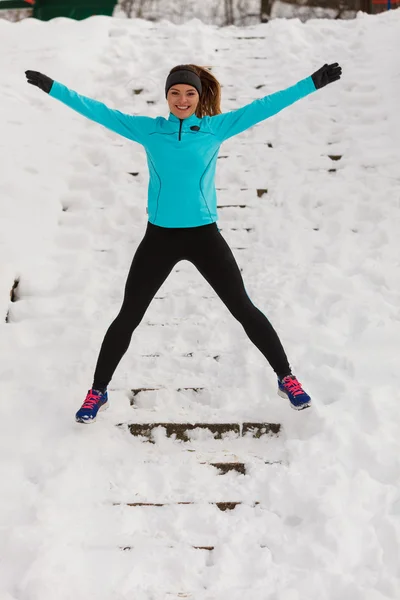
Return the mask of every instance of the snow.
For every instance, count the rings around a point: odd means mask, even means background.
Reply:
[[[0,470],[3,489],[0,498],[0,600],[160,600],[183,597],[198,600],[379,600],[400,598],[400,470],[398,356],[400,329],[399,211],[400,71],[397,51],[400,32],[400,10],[372,17],[361,13],[352,21],[281,19],[251,27],[221,29],[194,19],[181,25],[103,17],[77,22],[62,18],[46,23],[28,19],[15,24],[0,19],[1,116],[0,245]],[[130,114],[169,116],[163,86],[170,67],[183,62],[211,65],[221,83],[224,112],[295,83],[326,63],[337,62],[343,67],[343,78],[223,144],[216,177],[219,204],[247,204],[246,208],[220,209],[218,226],[235,253],[250,298],[267,315],[279,333],[294,370],[313,400],[312,408],[296,413],[277,393],[274,372],[199,273],[188,261],[178,264],[152,302],[109,386],[110,406],[91,427],[75,424],[74,416],[91,385],[96,359],[106,330],[120,309],[128,268],[146,227],[147,166],[143,148],[89,121],[26,82],[24,71],[37,69],[77,91]],[[205,431],[196,431],[189,443],[167,437],[160,427],[152,444],[129,434],[128,423],[175,422],[242,423],[246,421],[281,423],[280,436],[214,438]],[[247,473],[220,473],[203,463],[231,457],[246,463]],[[243,502],[233,510],[220,511],[212,502]],[[132,397],[132,388],[155,388]],[[133,503],[161,503],[165,506],[126,506]],[[212,552],[193,548],[214,545]],[[13,302],[9,293],[17,280]],[[259,198],[256,189],[269,189]]]

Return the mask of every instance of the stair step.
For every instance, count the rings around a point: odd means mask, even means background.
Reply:
[[[212,551],[215,549],[215,545],[203,546],[192,545],[188,547],[195,549],[210,551]],[[121,546],[120,545],[119,550],[127,551],[136,549],[136,546]],[[166,544],[166,545],[162,547],[168,548],[172,548],[171,549],[177,548],[177,544]],[[269,547],[264,544],[257,544],[257,547],[262,548],[267,548]]]
[[[238,204],[234,204],[232,205],[217,205],[217,209],[234,208],[248,208],[248,205]]]
[[[158,387],[155,387],[151,388],[133,388],[131,391],[134,398],[137,395],[142,392],[151,391],[158,391],[161,389]],[[180,387],[175,389],[177,392],[186,391],[193,391],[197,393],[205,390],[207,388],[201,387]],[[220,358],[216,356],[215,356],[212,358]],[[161,356],[159,355],[153,355],[156,356]]]
[[[218,469],[223,475],[231,471],[235,471],[244,475],[246,474],[246,468],[244,463],[234,462],[228,463],[230,462],[221,462],[207,463],[203,462],[199,464],[209,464],[214,467]]]
[[[191,546],[193,549],[197,549],[210,551],[214,550],[215,546],[197,546],[193,545]],[[120,546],[119,549],[125,551],[127,551],[135,549],[135,546]],[[172,545],[170,544],[165,546],[167,548],[176,548],[176,545]]]
[[[203,465],[210,465],[225,471],[232,470],[243,472],[248,464],[260,466],[265,465],[283,464],[286,463],[282,446],[278,437],[271,437],[267,439],[274,442],[274,445],[268,444],[264,444],[258,448],[258,454],[252,449],[244,447],[244,439],[238,438],[229,441],[243,446],[240,448],[220,448],[221,443],[226,446],[226,440],[201,440],[197,441],[197,446],[191,447],[187,442],[183,448],[178,441],[176,446],[169,446],[168,451],[168,457],[163,456],[163,464],[165,468],[168,464],[168,460],[175,465],[178,459],[182,465],[186,465],[190,462],[192,467],[198,464]],[[150,453],[143,456],[143,463],[153,465],[160,465],[160,460],[159,451]],[[246,442],[252,442],[254,438],[246,438]]]
[[[279,435],[281,427],[278,423],[249,422],[239,423],[167,423],[135,423],[125,424],[123,423],[117,424],[118,427],[127,426],[132,435],[147,437],[149,441],[153,442],[152,437],[153,430],[159,427],[165,428],[167,438],[175,435],[177,439],[184,441],[190,441],[190,437],[187,433],[199,429],[207,430],[212,433],[215,439],[222,439],[225,434],[234,433],[237,437],[246,436],[257,438],[266,435]]]
[[[218,456],[214,456],[219,453],[215,451],[214,455],[205,459],[204,458],[199,460],[195,455],[194,457],[195,461],[192,465],[192,469],[195,465],[202,465],[211,466],[220,471],[220,474],[225,474],[232,471],[235,471],[246,476],[247,470],[247,465],[250,464],[257,465],[259,469],[261,465],[266,465],[283,464],[284,460],[268,460],[264,457],[255,455],[249,455],[239,460],[235,458],[226,461],[224,456],[222,461]],[[160,465],[159,459],[144,459],[142,463],[147,464]],[[176,454],[172,461],[178,460]],[[183,460],[181,453],[179,456],[179,460]]]
[[[132,503],[124,503],[114,502],[112,506],[117,506],[142,507],[161,507],[165,506],[188,505],[199,505],[199,503],[191,501],[177,501],[179,502],[155,503],[138,502]],[[237,505],[244,504],[240,500],[235,502],[207,502],[204,504],[215,505],[220,511],[233,510]],[[261,504],[259,501],[255,501],[252,505],[253,506]]]
[[[241,472],[246,470],[246,465],[250,463],[253,464],[262,465],[285,464],[280,458],[276,459],[273,454],[268,460],[265,456],[260,456],[253,453],[245,452],[244,455],[239,458],[235,457],[234,458],[225,456],[217,450],[207,457],[201,456],[201,458],[197,457],[198,464],[202,464],[211,465],[225,471],[225,465],[231,465],[231,468],[226,470],[235,470]],[[271,455],[271,449],[265,450],[265,454]],[[238,465],[237,469],[234,465]],[[197,454],[203,454],[202,452]],[[220,457],[220,456],[222,456],[222,461]]]

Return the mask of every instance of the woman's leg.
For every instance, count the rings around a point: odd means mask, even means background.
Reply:
[[[162,230],[149,224],[144,237],[138,247],[134,256],[126,282],[123,302],[119,313],[108,329],[102,344],[94,375],[93,389],[105,389],[109,383],[116,368],[129,346],[133,332],[141,321],[150,303],[178,260],[176,246],[171,243],[166,243]]]
[[[277,375],[280,379],[291,373],[290,365],[282,345],[276,332],[267,318],[251,301],[245,289],[241,273],[233,254],[227,243],[216,226],[205,230],[201,240],[199,235],[192,245],[190,255],[187,259],[191,261],[212,287],[231,313],[242,325],[248,336],[266,358]]]

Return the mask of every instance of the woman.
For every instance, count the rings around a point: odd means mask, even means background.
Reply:
[[[75,414],[78,423],[94,423],[98,411],[108,407],[107,387],[118,364],[128,348],[133,332],[141,321],[152,299],[178,261],[185,259],[192,262],[243,327],[250,339],[265,356],[278,378],[278,393],[289,400],[292,407],[298,410],[309,407],[311,399],[292,372],[284,350],[276,332],[262,312],[254,306],[246,292],[239,268],[228,245],[217,227],[216,192],[214,182],[217,157],[222,142],[273,115],[303,97],[340,78],[342,68],[336,63],[330,65],[326,64],[312,75],[285,90],[255,100],[242,108],[225,113],[220,110],[221,90],[219,82],[206,68],[191,64],[175,66],[166,79],[165,92],[170,112],[168,119],[161,117],[132,116],[109,108],[102,103],[83,96],[42,74],[34,71],[25,71],[28,81],[83,115],[117,133],[144,146],[150,173],[147,210],[148,220],[146,232],[135,253],[127,279],[122,307],[106,333],[97,362],[93,383],[80,410]]]

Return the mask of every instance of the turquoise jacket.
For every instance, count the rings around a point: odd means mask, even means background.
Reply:
[[[214,180],[218,153],[222,143],[229,138],[272,116],[291,104],[317,90],[311,76],[288,88],[255,100],[239,109],[213,116],[198,118],[195,114],[185,119],[180,119],[171,113],[168,119],[160,117],[133,116],[110,108],[100,102],[81,95],[55,80],[49,94],[84,116],[129,139],[143,145],[146,152],[149,171],[148,201],[147,212],[149,221],[153,224],[169,228],[197,227],[217,221],[217,198]]]

